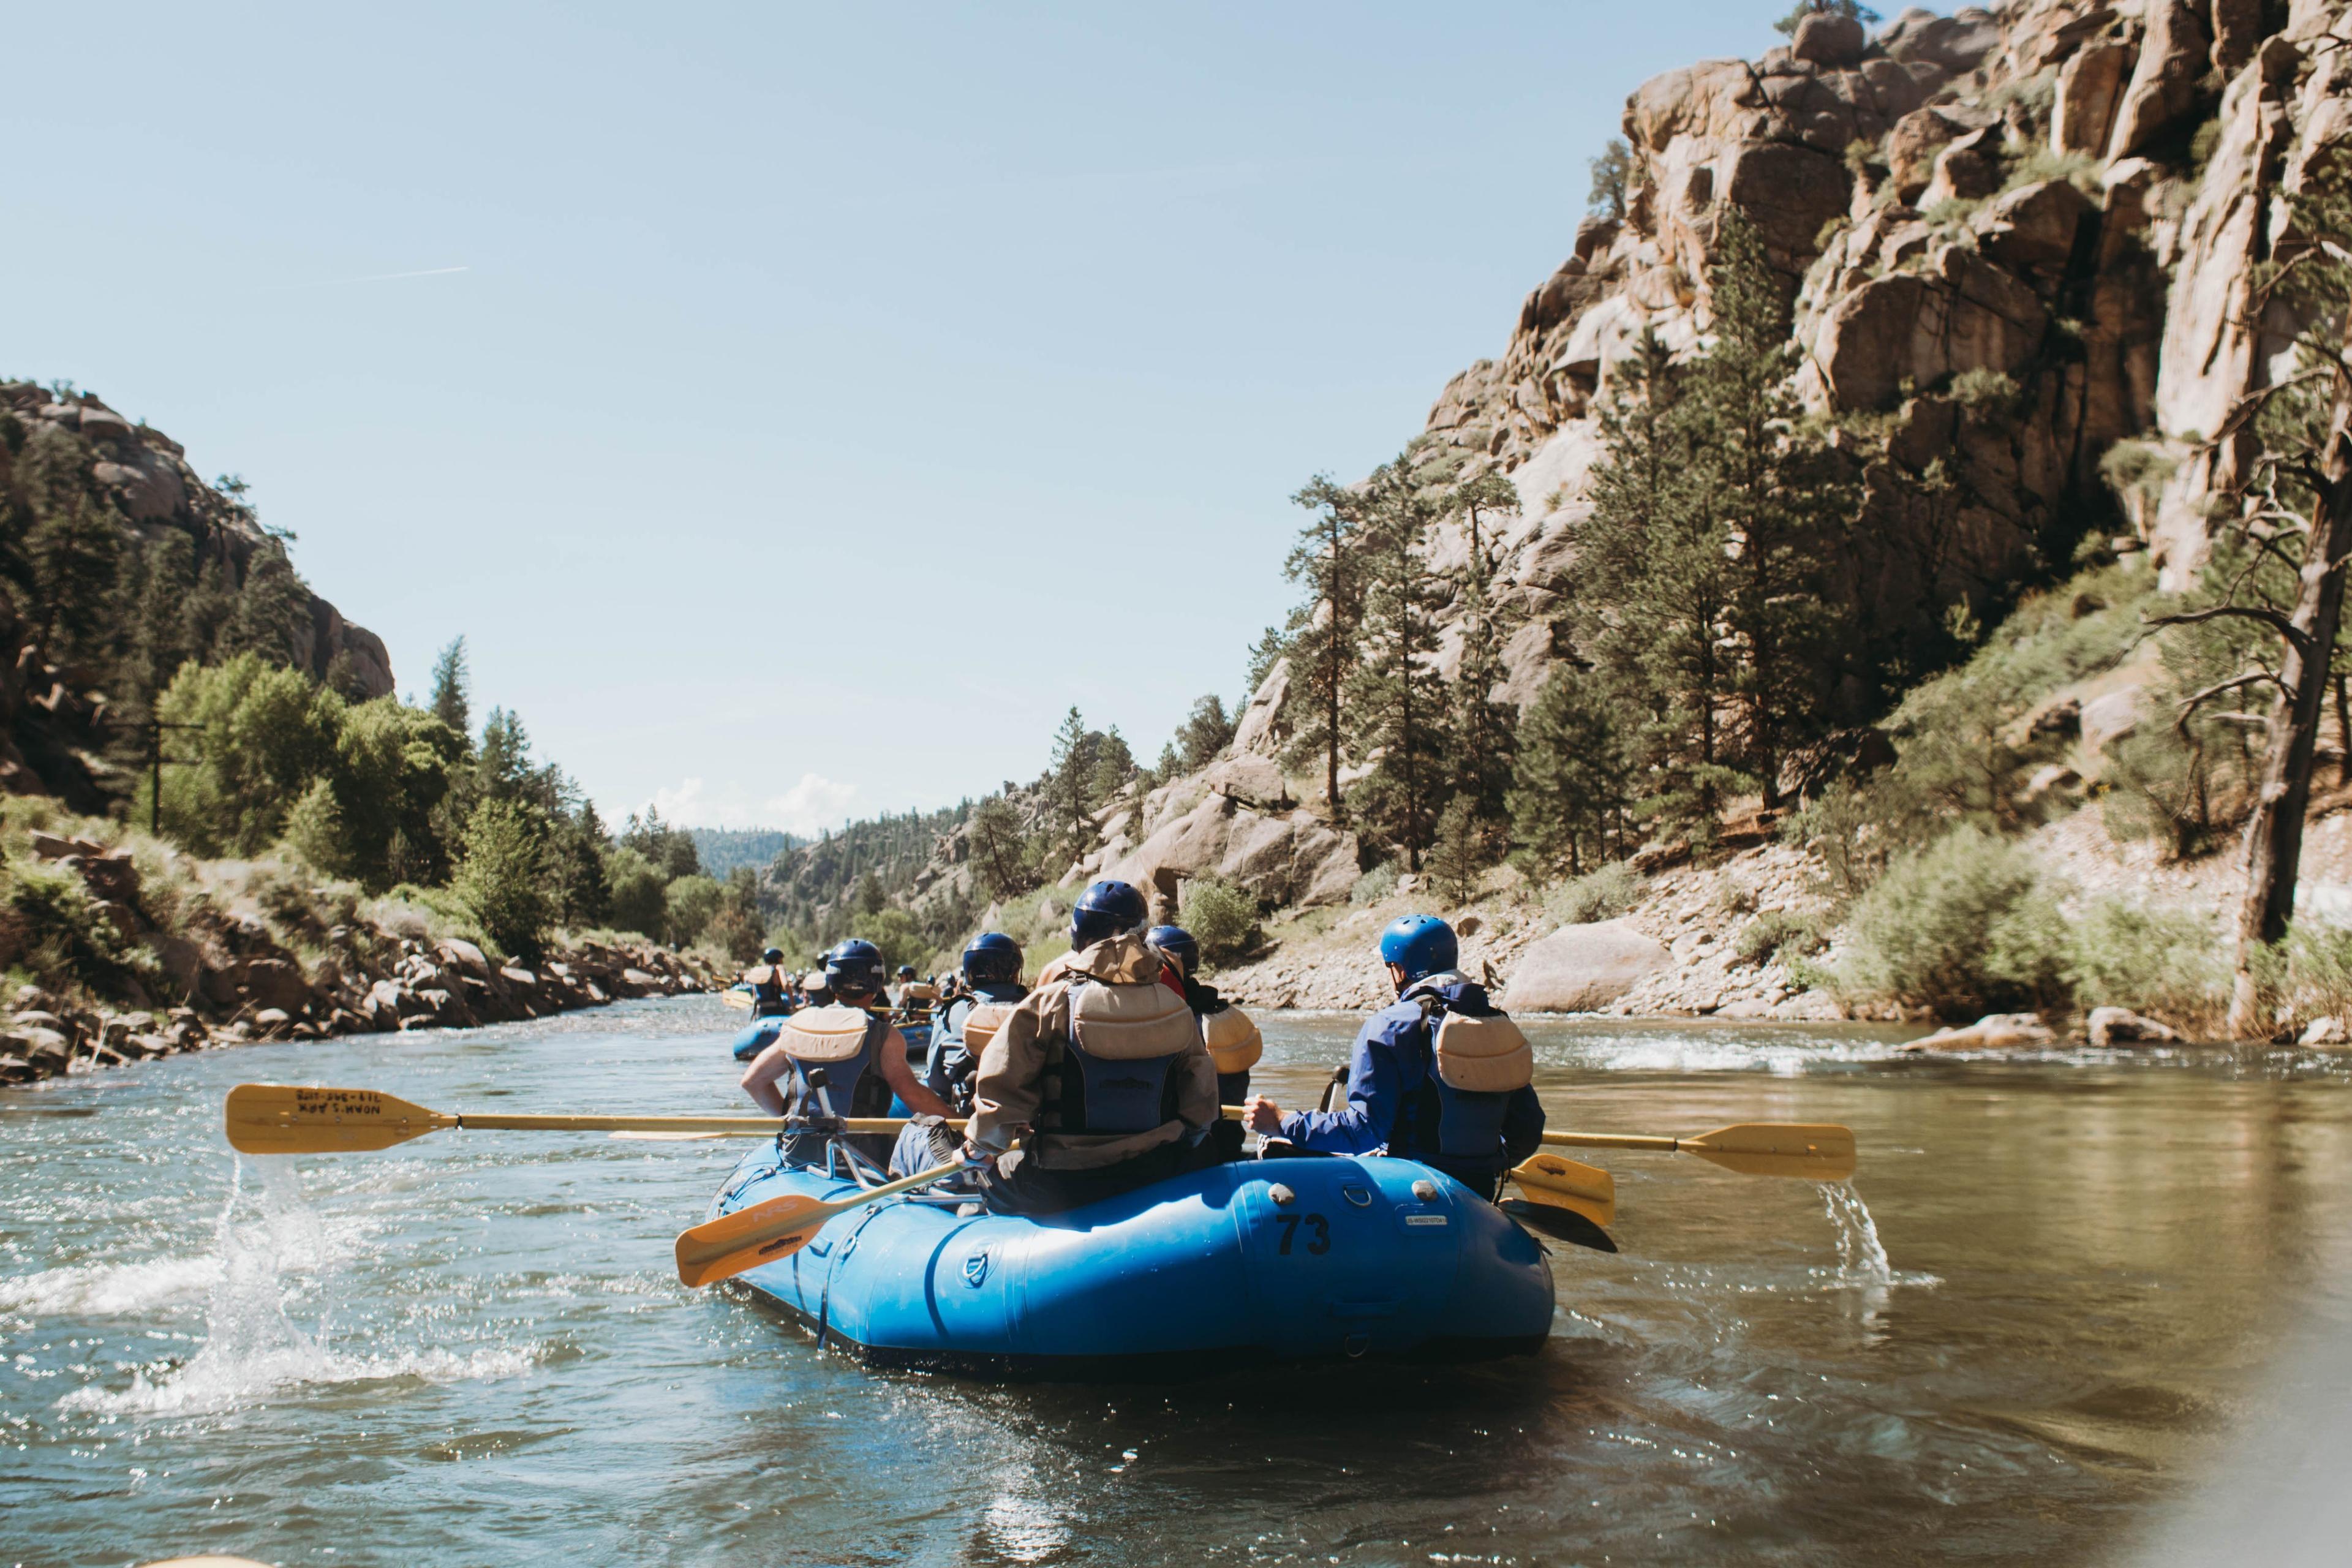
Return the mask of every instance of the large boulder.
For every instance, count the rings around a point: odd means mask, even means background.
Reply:
[[[1609,1006],[1641,980],[1671,963],[1671,955],[1662,944],[1622,920],[1569,926],[1530,945],[1520,958],[1505,992],[1502,1005],[1513,1012],[1591,1012]]]
[[[1276,725],[1287,699],[1290,682],[1289,666],[1286,658],[1276,660],[1238,721],[1231,748],[1235,754],[1273,756],[1279,751],[1282,739]]]
[[[2106,148],[2125,80],[2137,58],[2136,47],[2126,42],[2101,41],[2085,46],[2064,63],[2058,76],[2053,110],[2052,142],[2056,150],[2097,156]]]
[[[1795,33],[1790,49],[1794,58],[1831,68],[1853,67],[1861,61],[1866,40],[1863,25],[1857,18],[1834,13],[1818,13],[1802,18]]]
[[[1213,874],[1270,902],[1311,905],[1343,901],[1360,872],[1357,839],[1301,809],[1282,813],[1257,809],[1229,795],[1212,793],[1189,811],[1161,826],[1104,874],[1131,883],[1171,902],[1179,897],[1183,880]]]
[[[2124,92],[2108,148],[2109,158],[2124,158],[2146,151],[2196,105],[2199,81],[2208,71],[2212,41],[2197,7],[2183,0],[2148,0],[2147,32],[2132,77]]]

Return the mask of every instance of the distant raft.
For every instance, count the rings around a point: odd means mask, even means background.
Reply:
[[[831,1346],[877,1367],[934,1371],[1003,1380],[1110,1380],[1201,1376],[1263,1363],[1364,1358],[1466,1362],[1536,1352],[1546,1340],[1554,1311],[1553,1281],[1543,1247],[1507,1216],[1450,1178],[1413,1161],[1368,1157],[1288,1159],[1221,1164],[1062,1215],[1031,1218],[960,1212],[956,1200],[916,1194],[841,1215],[798,1253],[740,1277]],[[743,1160],[712,1205],[713,1217],[792,1193],[830,1200],[855,1194],[853,1184],[782,1163],[771,1148]]]

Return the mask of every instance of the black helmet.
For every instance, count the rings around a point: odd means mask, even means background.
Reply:
[[[1143,925],[1148,917],[1148,906],[1142,892],[1124,881],[1106,879],[1093,882],[1080,897],[1072,914],[1071,928],[1073,947],[1086,948],[1107,938],[1125,933]]]
[[[879,950],[872,942],[860,939],[847,939],[824,954],[824,966],[828,988],[836,997],[878,994],[885,984],[885,967]]]
[[[1150,945],[1173,959],[1185,977],[1190,978],[1197,969],[1200,960],[1198,944],[1192,934],[1179,925],[1163,925],[1152,929],[1147,939]]]
[[[908,963],[901,963],[897,972],[897,977],[902,981],[912,981],[916,975],[916,971],[912,965]]]
[[[1013,939],[1002,932],[989,931],[976,936],[961,953],[961,973],[973,984],[1009,984],[1018,980],[1023,960],[1022,949]]]
[[[765,963],[772,965],[782,963],[784,956],[782,949],[771,946],[763,951],[761,960]]]

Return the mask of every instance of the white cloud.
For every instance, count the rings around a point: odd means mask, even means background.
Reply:
[[[762,826],[773,826],[796,834],[806,834],[840,825],[849,817],[851,805],[858,792],[855,784],[828,780],[814,773],[804,773],[799,782],[782,795],[765,802],[768,821]]]
[[[856,784],[829,780],[812,771],[782,795],[757,803],[737,784],[714,792],[700,776],[689,776],[676,786],[657,787],[651,798],[629,809],[641,814],[650,806],[672,826],[690,827],[767,827],[805,835],[845,822],[859,792]]]

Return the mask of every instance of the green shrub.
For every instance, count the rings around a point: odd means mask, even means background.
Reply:
[[[1747,923],[1734,940],[1734,950],[1743,963],[1758,967],[1780,955],[1809,956],[1822,950],[1826,943],[1818,917],[1795,914],[1784,910],[1764,911]]]
[[[545,889],[541,839],[527,812],[515,803],[492,798],[482,800],[469,818],[463,835],[461,858],[450,889],[493,943],[506,953],[527,960],[536,959],[552,914]]]
[[[665,891],[661,938],[680,948],[693,943],[702,933],[721,908],[725,889],[714,879],[698,874],[677,878],[668,883]]]
[[[664,929],[666,883],[658,869],[640,851],[620,846],[608,851],[605,860],[609,919],[614,929],[656,938]]]
[[[113,990],[136,975],[154,972],[152,954],[127,939],[75,872],[63,867],[31,860],[9,864],[0,880],[0,894],[6,905],[6,935],[19,950],[13,962],[52,991]]]
[[[1953,401],[1971,413],[1992,416],[2005,416],[2014,410],[2021,395],[2017,381],[2006,374],[1988,367],[1977,367],[1962,373],[1953,379],[1948,392]]]
[[[1224,964],[1243,956],[1255,946],[1259,938],[1257,904],[1248,894],[1219,879],[1206,877],[1192,879],[1184,886],[1180,920],[1198,942],[1204,962]]]
[[[2226,1014],[2231,974],[2221,937],[2208,920],[2189,913],[2150,909],[2129,899],[2110,896],[2093,900],[2071,926],[2070,961],[2075,994],[2082,1006],[2119,1005],[2195,1029],[2211,1027]]]
[[[1383,862],[1360,875],[1351,887],[1349,897],[1351,905],[1363,906],[1378,903],[1394,892],[1398,879],[1398,872],[1392,863]]]
[[[1587,875],[1555,885],[1544,894],[1545,910],[1563,925],[1583,924],[1612,919],[1635,908],[1646,886],[1625,862],[1612,862]]]
[[[2029,850],[1965,824],[1924,849],[1895,857],[1878,881],[1854,906],[1849,921],[1857,944],[1842,978],[1850,990],[1951,1018],[2063,1003],[2067,999],[2068,937],[2053,889],[2045,885]]]

